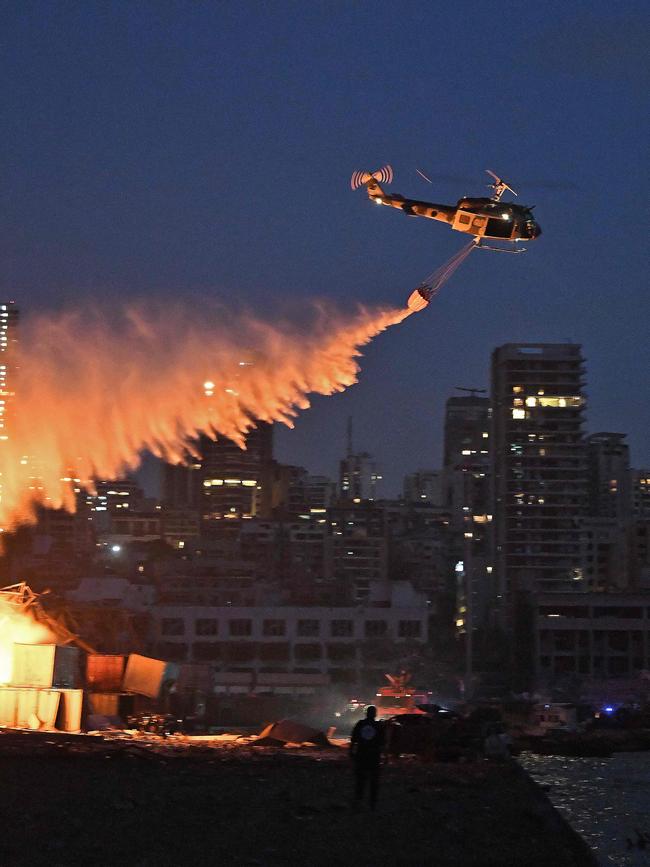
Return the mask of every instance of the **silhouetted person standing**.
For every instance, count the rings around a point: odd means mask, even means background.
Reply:
[[[354,762],[355,776],[355,796],[358,804],[362,801],[367,782],[369,785],[370,806],[373,810],[376,804],[378,791],[380,767],[384,743],[384,725],[376,720],[377,710],[375,706],[369,706],[366,711],[366,717],[356,723],[352,732],[350,748],[350,754]]]

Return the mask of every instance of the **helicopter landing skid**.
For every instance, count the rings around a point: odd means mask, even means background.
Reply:
[[[510,254],[520,254],[526,252],[527,248],[524,247],[520,248],[509,248],[496,247],[484,244],[483,244],[480,239],[475,242],[477,248],[494,252],[498,252]]]

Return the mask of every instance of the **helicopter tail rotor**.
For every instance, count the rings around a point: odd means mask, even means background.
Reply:
[[[353,172],[350,183],[352,189],[355,190],[366,184],[373,180],[380,184],[388,184],[392,183],[393,177],[393,171],[391,165],[386,165],[372,173],[365,171],[357,171]]]
[[[494,183],[487,185],[494,190],[493,200],[499,201],[506,190],[510,191],[513,195],[517,196],[518,194],[511,186],[491,170],[486,170],[486,173],[494,179]]]

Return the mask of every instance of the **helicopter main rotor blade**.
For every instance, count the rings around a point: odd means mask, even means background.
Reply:
[[[495,195],[499,197],[502,195],[505,190],[509,190],[513,195],[518,196],[518,193],[506,182],[490,169],[485,171],[494,179],[495,183],[490,185],[495,191]]]

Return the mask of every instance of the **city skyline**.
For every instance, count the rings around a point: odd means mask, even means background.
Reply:
[[[439,470],[444,464],[445,435],[444,431],[446,406],[449,399],[462,397],[465,390],[456,388],[450,394],[441,397],[441,405],[436,411],[437,422],[432,421],[430,430],[433,447],[428,461],[426,452],[422,452],[423,460],[415,462],[406,442],[407,453],[399,462],[400,470],[393,464],[383,462],[377,444],[380,431],[374,430],[366,434],[367,440],[357,433],[358,429],[367,430],[367,422],[352,415],[355,431],[355,453],[368,452],[381,476],[377,489],[377,498],[393,498],[401,495],[406,477],[421,470]],[[303,466],[311,473],[322,474],[335,481],[338,477],[340,464],[348,448],[348,441],[350,416],[343,417],[339,440],[329,441],[327,458],[320,455],[314,459],[311,449],[310,437],[320,438],[321,434],[315,429],[317,422],[301,424],[301,419],[314,411],[311,407],[296,418],[296,429],[291,430],[279,423],[274,426],[274,455],[281,463]],[[618,418],[616,424],[604,424],[597,427],[590,423],[590,415],[592,383],[587,359],[586,364],[586,379],[587,385],[584,408],[584,437],[615,430],[626,438],[632,467],[641,470],[650,466],[650,454],[645,461],[637,459],[629,432]],[[146,463],[142,473],[145,484],[153,494],[158,490],[155,470],[147,470]],[[477,387],[476,392],[485,391],[486,399],[490,400],[490,356],[497,347],[493,347],[486,359],[486,369],[485,388]],[[332,401],[345,395],[316,398],[320,409],[325,410],[321,405],[325,401]],[[505,345],[524,345],[531,341],[506,341]],[[309,462],[301,460],[304,456]]]
[[[630,675],[644,665],[636,637],[611,639],[605,663],[594,651],[589,658],[573,643],[584,642],[584,631],[550,635],[547,618],[563,617],[563,593],[586,600],[576,612],[604,610],[598,595],[647,594],[650,579],[648,537],[648,476],[631,467],[624,433],[584,431],[585,371],[581,346],[574,344],[506,344],[493,349],[489,397],[476,391],[450,396],[446,402],[443,465],[404,478],[404,495],[389,499],[374,488],[380,475],[371,454],[357,450],[351,421],[337,484],[300,466],[282,464],[273,453],[273,426],[265,425],[249,434],[249,451],[241,451],[235,442],[201,437],[189,447],[190,466],[166,465],[163,497],[150,498],[130,477],[99,480],[93,493],[76,488],[78,512],[39,507],[35,524],[10,535],[3,566],[82,604],[103,605],[108,597],[124,617],[131,603],[152,615],[148,652],[177,661],[209,661],[230,676],[244,663],[264,673],[326,675],[339,682],[377,677],[368,650],[338,649],[323,641],[345,627],[346,640],[382,641],[384,655],[406,653],[409,638],[437,645],[459,671],[464,656],[463,689],[502,687],[504,666],[514,690],[526,688],[533,677],[557,679],[593,672]],[[363,632],[356,632],[347,613],[340,621],[326,609],[346,607],[364,617]],[[89,624],[105,647],[118,639],[98,621]],[[438,674],[444,679],[451,672],[444,663]],[[373,609],[396,608],[388,617]]]
[[[433,444],[428,461],[426,451],[422,452],[424,460],[414,461],[408,442],[403,443],[406,455],[398,460],[399,469],[393,464],[384,462],[377,444],[381,430],[369,430],[368,421],[353,415],[355,431],[361,428],[367,438],[355,433],[355,449],[360,452],[369,452],[383,478],[378,487],[378,497],[391,498],[401,495],[404,480],[407,476],[420,470],[436,470],[444,465],[444,417],[447,399],[462,397],[464,391],[456,389],[442,397],[429,430]],[[333,479],[337,479],[338,465],[346,450],[348,417],[342,419],[343,426],[340,432],[340,441],[331,442],[327,458],[319,457],[303,464],[299,457],[304,455],[311,458],[311,446],[305,439],[318,434],[313,430],[318,422],[300,424],[301,417],[312,412],[312,408],[296,421],[296,430],[285,430],[282,425],[277,425],[275,437],[275,455],[281,462],[302,464],[311,472],[324,474]],[[615,431],[624,435],[629,449],[631,466],[638,469],[645,469],[650,463],[650,452],[645,460],[638,459],[634,446],[630,433],[626,428],[626,417],[610,418],[608,412],[601,413],[603,424],[596,426],[590,420],[592,384],[588,359],[586,365],[587,388],[584,409],[584,429],[585,437],[607,431]],[[476,391],[485,391],[490,398],[490,354],[498,347],[493,347],[486,359],[485,386],[478,385]],[[533,341],[508,341],[504,345],[524,345]],[[330,401],[340,396],[319,399],[319,405],[324,400]]]
[[[285,449],[277,448],[278,440],[282,445],[282,436],[283,424],[273,424],[273,438],[276,443],[274,450],[276,461],[280,464],[302,466],[313,475],[325,475],[334,482],[338,477],[340,482],[350,470],[344,468],[344,462],[354,456],[354,461],[360,462],[357,469],[366,464],[372,468],[371,499],[389,499],[402,496],[408,477],[420,471],[438,471],[447,463],[448,457],[445,451],[447,447],[449,417],[448,414],[439,434],[442,441],[442,453],[439,458],[415,463],[413,454],[409,454],[403,465],[406,471],[402,473],[390,465],[385,468],[377,458],[376,443],[374,438],[369,450],[366,444],[353,437],[354,419],[351,415],[346,418],[345,443],[340,450],[335,442],[333,446],[337,467],[323,470],[323,464],[302,464],[297,454],[286,448],[290,441],[285,441]],[[467,400],[487,405],[498,399],[493,378],[494,370],[489,389],[457,387],[445,402],[445,413],[450,404],[457,403],[461,405]],[[162,467],[148,460],[145,455],[144,466],[134,468],[143,485],[150,495],[160,497],[163,489]],[[514,343],[510,342],[493,350],[492,357],[497,352],[526,347],[522,351],[527,353],[544,352],[549,348],[561,354],[565,350],[569,353],[572,348],[571,344],[525,343]],[[233,442],[220,436],[221,443],[215,444],[218,452],[224,447],[233,454],[233,460],[238,463],[236,456],[239,449]],[[591,430],[584,424],[582,435],[585,442],[603,435],[603,430]],[[10,310],[14,330],[20,311],[12,301],[3,305],[3,309]],[[638,470],[645,470],[643,463],[635,461],[628,442],[625,443],[626,454],[631,457],[631,466]],[[580,409],[581,417],[588,406],[588,391],[583,394],[581,386]],[[241,457],[246,463],[251,459],[250,451],[241,453]],[[626,440],[628,436],[628,431],[619,429],[616,434]],[[12,395],[8,405],[12,413],[17,409],[13,404],[15,399]],[[586,385],[590,385],[588,370],[582,370],[582,375],[586,377]],[[199,437],[209,446],[211,439],[203,434]],[[18,344],[15,329],[12,333],[12,343]],[[389,489],[385,480],[387,476],[393,488]],[[251,485],[257,473],[253,473],[252,480],[244,483]],[[369,496],[366,492],[357,494],[363,497]],[[259,434],[259,429],[254,429],[254,435]],[[213,390],[214,384],[210,382],[203,385],[209,384]],[[471,391],[472,398],[465,397]],[[267,427],[266,423],[262,423],[262,428]],[[192,462],[188,452],[188,461]],[[345,483],[341,491],[345,492]],[[327,400],[334,399],[330,395]]]

